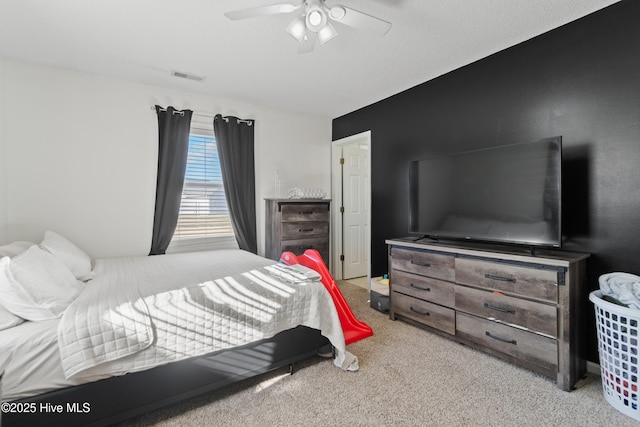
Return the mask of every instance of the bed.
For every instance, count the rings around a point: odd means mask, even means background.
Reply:
[[[42,243],[13,245],[0,262],[0,303],[4,307],[3,328],[0,332],[1,371],[2,425],[107,425],[275,369],[287,366],[320,353],[335,353],[333,363],[340,369],[357,370],[357,358],[347,351],[338,313],[317,272],[306,267],[282,265],[242,250],[226,250],[146,257],[131,257],[91,260],[67,239],[48,231]],[[15,282],[34,282],[30,285],[40,291],[36,309],[15,298]],[[49,299],[32,267],[45,264],[47,268],[48,279],[56,282]],[[7,321],[7,312],[15,317],[13,324]],[[29,257],[40,260],[32,264],[25,261]]]

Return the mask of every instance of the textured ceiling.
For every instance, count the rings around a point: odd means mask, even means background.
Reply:
[[[267,0],[0,0],[0,56],[89,72],[166,87],[220,96],[258,105],[308,113],[334,118],[365,106],[487,56],[617,2],[612,0],[327,0],[328,5],[341,4],[392,22],[392,29],[384,36],[372,35],[335,23],[339,36],[308,54],[297,54],[297,41],[283,30],[295,16],[288,14],[234,21],[225,18],[224,12],[279,2]],[[181,80],[169,74],[173,70],[205,76],[204,82]]]

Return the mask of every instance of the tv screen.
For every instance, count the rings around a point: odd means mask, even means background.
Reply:
[[[437,239],[458,239],[538,246],[561,247],[561,136],[533,142],[516,144],[413,161],[409,165],[409,190],[410,205],[409,232]]]

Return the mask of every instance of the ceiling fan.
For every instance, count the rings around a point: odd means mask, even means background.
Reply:
[[[311,52],[314,48],[316,39],[323,44],[335,37],[337,33],[331,21],[383,36],[391,27],[391,23],[381,19],[342,5],[327,6],[324,0],[305,0],[297,4],[289,3],[283,3],[254,7],[225,13],[226,17],[232,20],[238,20],[271,15],[291,13],[299,11],[296,17],[285,30],[300,42],[298,53],[304,53]]]

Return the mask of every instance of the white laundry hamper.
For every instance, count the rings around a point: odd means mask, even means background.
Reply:
[[[602,299],[602,292],[598,290],[590,293],[588,298],[594,303],[595,308],[598,345],[603,391],[605,399],[615,408],[624,414],[640,421],[639,393],[640,379],[639,347],[640,333],[640,310],[627,308]]]

